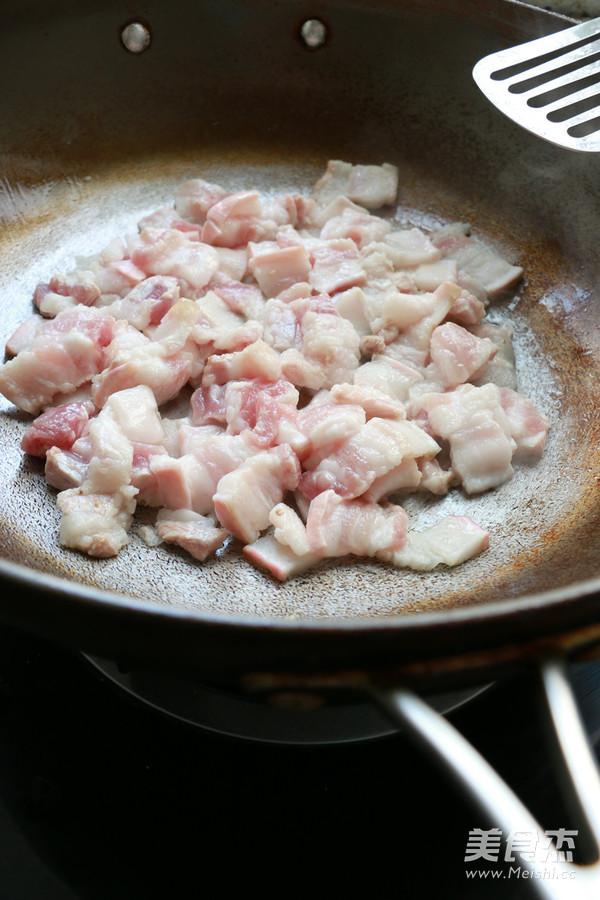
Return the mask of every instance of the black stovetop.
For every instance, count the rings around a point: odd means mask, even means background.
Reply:
[[[81,657],[3,627],[0,634],[0,900],[132,900],[165,897],[237,896],[330,898],[375,897],[513,898],[529,896],[525,884],[509,880],[484,884],[466,879],[464,857],[469,829],[489,826],[400,733],[371,741],[320,746],[275,745],[228,738],[184,724],[135,701],[100,676]],[[537,720],[534,686],[524,677],[495,686],[451,717],[517,791],[546,828],[565,826],[566,820]],[[600,663],[573,667],[573,677],[590,735],[600,748]]]

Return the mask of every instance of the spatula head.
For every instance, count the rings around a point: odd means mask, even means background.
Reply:
[[[488,55],[479,61],[473,69],[473,77],[479,88],[498,109],[522,127],[551,143],[568,149],[586,152],[600,152],[600,17],[529,42]]]

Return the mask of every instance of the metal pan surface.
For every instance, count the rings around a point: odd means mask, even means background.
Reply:
[[[0,609],[2,619],[88,651],[201,671],[228,671],[259,666],[378,666],[425,660],[594,627],[600,584],[600,419],[598,413],[600,358],[597,234],[600,228],[600,160],[544,145],[506,120],[479,95],[470,75],[474,62],[486,52],[566,26],[567,20],[511,2],[280,2],[148,2],[140,15],[118,2],[63,3],[32,2],[7,11],[0,40],[0,75],[9,89],[0,126],[0,330],[3,341],[31,311],[31,294],[37,282],[102,249],[111,238],[135,229],[139,217],[170,201],[177,183],[196,175],[234,189],[253,187],[267,194],[308,190],[329,158],[394,163],[401,171],[396,221],[429,227],[442,222],[468,221],[476,235],[525,268],[526,277],[516,296],[495,306],[494,318],[514,328],[520,387],[552,421],[547,449],[539,465],[518,467],[513,480],[485,496],[468,498],[455,491],[436,505],[410,499],[407,508],[417,528],[447,513],[468,514],[491,532],[490,550],[458,568],[422,574],[361,562],[330,563],[282,585],[244,563],[234,543],[203,565],[170,550],[148,548],[136,535],[115,560],[92,560],[60,548],[54,492],[45,486],[42,465],[22,455],[18,444],[28,419],[5,402],[0,419],[0,570],[4,583]],[[127,51],[121,35],[132,18],[146,29],[150,45],[141,53]],[[301,39],[303,22],[316,17],[326,27],[324,45],[312,48]]]

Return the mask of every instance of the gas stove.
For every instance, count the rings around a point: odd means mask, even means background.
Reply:
[[[0,632],[0,893],[1,900],[116,900],[200,896],[207,889],[232,896],[259,892],[261,896],[489,898],[529,897],[527,883],[506,880],[483,884],[465,876],[465,849],[470,830],[485,826],[476,812],[403,735],[390,726],[371,739],[360,738],[360,728],[373,728],[373,721],[358,726],[350,716],[347,734],[339,722],[336,732],[309,740],[252,731],[247,710],[240,721],[232,698],[223,697],[225,712],[204,727],[158,710],[84,658],[4,627]],[[561,828],[568,822],[539,725],[534,687],[526,677],[494,685],[448,715],[479,749],[522,798],[545,828]],[[600,752],[600,662],[572,666],[573,681],[590,737]],[[217,696],[210,686],[197,686],[201,695]],[[243,730],[247,737],[227,736]]]

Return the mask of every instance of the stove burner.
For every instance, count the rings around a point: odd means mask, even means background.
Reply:
[[[220,735],[264,743],[296,745],[324,745],[366,741],[397,734],[398,730],[375,705],[368,702],[326,698],[310,694],[275,695],[269,698],[259,697],[231,689],[224,689],[190,679],[138,667],[126,668],[113,661],[83,653],[84,659],[112,684],[125,691],[135,700],[168,716]],[[444,714],[457,710],[485,691],[490,686],[479,686],[436,695],[428,700],[436,710]]]

